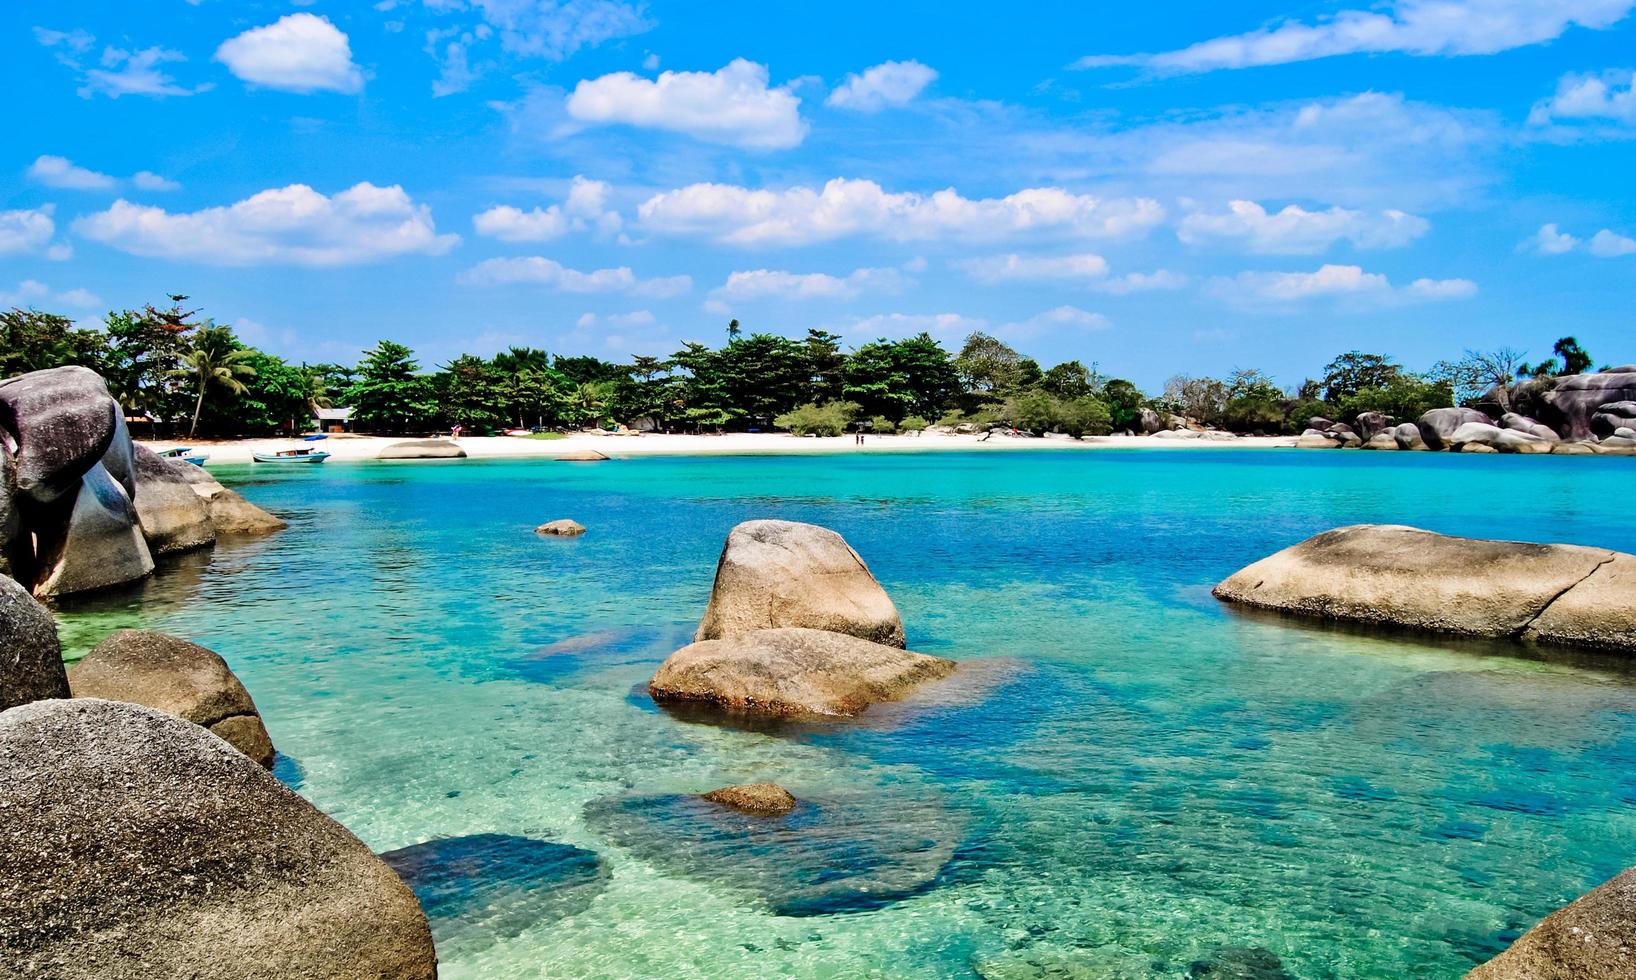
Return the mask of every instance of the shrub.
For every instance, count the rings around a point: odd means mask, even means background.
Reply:
[[[928,421],[920,416],[910,415],[903,420],[899,427],[900,431],[908,433],[918,433],[929,427]]]
[[[870,419],[867,424],[871,432],[879,434],[891,434],[895,432],[897,428],[895,423],[883,416],[877,415]]]
[[[800,435],[829,436],[840,436],[859,408],[852,402],[829,402],[822,405],[805,404],[774,418],[774,426]]]
[[[1077,439],[1087,435],[1105,435],[1112,431],[1111,414],[1107,405],[1093,396],[1085,396],[1058,403],[1056,414],[1061,431]]]

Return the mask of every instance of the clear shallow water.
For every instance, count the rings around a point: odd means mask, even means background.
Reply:
[[[1181,977],[1193,976],[1452,977],[1491,955],[1537,918],[1636,861],[1636,685],[1618,660],[1531,657],[1521,648],[1360,635],[1235,614],[1208,596],[1210,585],[1245,563],[1321,529],[1361,521],[1399,522],[1454,533],[1636,549],[1636,530],[1627,519],[1629,460],[1229,451],[639,459],[588,465],[530,461],[211,468],[255,501],[292,519],[289,532],[173,563],[138,591],[63,609],[65,643],[81,653],[112,628],[139,623],[180,633],[223,653],[249,687],[282,754],[279,775],[381,852],[445,836],[498,835],[444,846],[470,874],[434,881],[444,976]],[[639,687],[697,623],[727,529],[753,516],[809,520],[842,530],[900,605],[913,648],[971,662],[962,681],[855,725],[758,731],[694,723],[656,711]],[[783,830],[708,823],[684,795],[761,779],[780,782],[808,802]],[[539,540],[531,527],[563,516],[591,529],[579,540]]]

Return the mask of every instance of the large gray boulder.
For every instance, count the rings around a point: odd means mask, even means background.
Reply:
[[[1428,451],[1430,447],[1426,443],[1417,424],[1409,421],[1398,425],[1391,431],[1400,451]]]
[[[237,493],[223,486],[200,467],[182,461],[162,460],[170,470],[192,486],[193,490],[204,502],[217,535],[222,536],[247,535],[262,535],[288,528],[288,523],[251,503]]]
[[[1476,637],[1520,638],[1533,626],[1532,637],[1546,642],[1636,651],[1636,596],[1626,564],[1604,578],[1604,571],[1621,553],[1586,547],[1461,538],[1395,525],[1355,525],[1324,532],[1245,567],[1216,586],[1212,594],[1222,600],[1292,615]],[[1587,584],[1592,588],[1581,597],[1574,593]],[[1566,599],[1560,614],[1553,607]]]
[[[9,975],[48,980],[289,980],[430,980],[436,976],[436,957],[427,921],[409,888],[361,842],[237,751],[198,727],[146,707],[92,699],[40,701],[0,713],[0,959]]]
[[[69,670],[69,682],[73,698],[94,698],[138,704],[176,716],[211,731],[265,768],[272,769],[276,752],[250,694],[220,656],[202,646],[152,630],[119,630],[109,636]]]
[[[15,577],[25,574],[25,565],[29,564],[32,556],[32,542],[25,535],[19,505],[19,495],[16,485],[16,466],[13,458],[0,439],[0,577],[10,576]]]
[[[728,638],[698,641],[675,652],[662,664],[648,686],[654,701],[702,704],[736,713],[789,717],[816,716],[855,716],[874,703],[900,700],[919,684],[945,676],[956,668],[952,661],[915,653],[844,634],[813,629],[783,628],[736,634]]]
[[[1429,411],[1422,415],[1416,424],[1425,443],[1430,449],[1439,450],[1448,448],[1448,438],[1463,425],[1472,422],[1492,425],[1492,419],[1483,413],[1472,409],[1460,408],[1438,408]]]
[[[194,490],[192,485],[166,461],[143,446],[137,445],[133,447],[133,462],[137,491],[134,502],[141,530],[152,554],[157,556],[184,552],[215,544],[216,531],[205,502]],[[182,463],[189,469],[198,469],[191,464]]]
[[[1504,431],[1498,427],[1488,423],[1472,421],[1462,424],[1451,433],[1443,437],[1444,446],[1458,453],[1466,445],[1472,443],[1494,446]]]
[[[1468,973],[1465,980],[1614,980],[1636,976],[1636,869],[1628,869],[1563,908],[1553,912],[1497,956]]]
[[[1636,401],[1619,401],[1602,405],[1591,415],[1590,426],[1593,434],[1602,438],[1618,435],[1618,429],[1636,426]]]
[[[379,451],[377,458],[384,460],[401,460],[466,458],[468,454],[459,446],[452,441],[437,439],[425,439],[421,440],[411,440],[390,444]]]
[[[94,464],[81,478],[78,493],[57,503],[72,503],[66,517],[38,530],[38,571],[34,587],[36,596],[58,596],[101,589],[143,579],[153,571],[154,565],[130,498],[102,465]]]
[[[1560,436],[1551,428],[1533,419],[1512,412],[1501,415],[1500,424],[1502,428],[1515,431],[1553,443],[1560,442]]]
[[[20,492],[39,504],[49,503],[77,489],[81,478],[108,453],[116,435],[123,432],[123,413],[99,375],[87,368],[71,366],[33,372],[0,382],[0,428],[6,429],[14,446],[17,465],[17,482]]]
[[[1136,425],[1137,432],[1144,435],[1151,435],[1167,428],[1164,419],[1154,410],[1148,407],[1143,407],[1138,410]]]
[[[1378,412],[1362,412],[1356,418],[1356,431],[1365,442],[1371,439],[1376,435],[1391,430],[1395,422],[1391,417]]]
[[[695,639],[706,640],[735,636],[757,630],[785,627],[800,627],[844,633],[900,648],[905,646],[904,628],[898,611],[861,558],[836,531],[814,525],[780,520],[755,520],[739,524],[730,533],[720,557],[711,596]]]
[[[37,700],[69,697],[69,692],[55,622],[51,614],[18,583],[8,576],[0,575],[0,711]]]
[[[1602,406],[1616,402],[1636,400],[1636,371],[1618,369],[1612,371],[1566,376],[1554,379],[1549,389],[1538,393],[1539,407],[1534,416],[1553,426],[1564,439],[1583,440],[1592,435],[1592,417]]]

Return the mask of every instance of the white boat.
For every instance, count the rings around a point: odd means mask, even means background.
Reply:
[[[209,457],[208,453],[188,449],[184,447],[177,448],[155,453],[162,458],[178,459],[202,467]]]
[[[332,455],[325,451],[308,449],[293,449],[267,453],[253,453],[254,462],[263,463],[321,463]]]

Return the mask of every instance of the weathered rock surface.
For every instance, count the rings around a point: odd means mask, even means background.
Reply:
[[[133,463],[137,490],[134,502],[141,529],[152,554],[156,556],[179,553],[213,545],[216,539],[216,531],[205,502],[188,481],[163,459],[144,447],[136,444],[133,448]],[[181,463],[191,469],[199,469],[191,464]]]
[[[1385,451],[1397,451],[1399,446],[1394,434],[1389,431],[1381,431],[1370,437],[1361,448],[1370,450]]]
[[[769,783],[759,783],[724,787],[702,794],[702,799],[754,816],[781,816],[792,812],[797,803],[796,798],[781,786]]]
[[[1636,596],[1626,564],[1602,580],[1580,602],[1573,591],[1602,573],[1618,558],[1636,560],[1606,549],[1460,538],[1395,525],[1355,525],[1324,532],[1244,568],[1219,584],[1213,593],[1218,599],[1293,615],[1477,637],[1519,638],[1538,620],[1548,625],[1537,637],[1546,642],[1636,651],[1629,623],[1636,618]],[[1558,615],[1547,609],[1566,599],[1568,603]]]
[[[1620,429],[1629,428],[1636,424],[1636,402],[1627,400],[1600,405],[1590,418],[1591,433],[1603,438],[1618,435]]]
[[[1549,605],[1528,627],[1524,638],[1548,644],[1627,652],[1636,650],[1636,557],[1615,551],[1611,560],[1601,565]]]
[[[56,505],[70,507],[59,525],[56,520],[38,530],[38,573],[33,592],[40,596],[56,596],[91,591],[139,580],[152,573],[154,564],[130,498],[104,467],[96,463],[80,479],[80,487],[72,499],[65,495]]]
[[[1165,424],[1159,413],[1148,407],[1139,408],[1136,423],[1136,429],[1138,433],[1145,435],[1152,435],[1164,429]]]
[[[1378,434],[1389,431],[1395,424],[1393,418],[1378,412],[1362,412],[1356,418],[1356,431],[1366,442]]]
[[[1296,448],[1309,449],[1334,449],[1341,448],[1341,442],[1324,432],[1312,429],[1308,429],[1297,439]]]
[[[1492,419],[1483,413],[1472,409],[1458,408],[1440,408],[1431,410],[1422,415],[1417,424],[1424,442],[1432,449],[1438,450],[1448,448],[1449,438],[1462,426],[1469,423],[1479,423],[1492,426]]]
[[[570,519],[557,519],[535,527],[535,533],[543,536],[574,537],[584,534],[587,529],[577,522]]]
[[[237,493],[224,487],[202,468],[181,460],[161,460],[174,473],[192,486],[194,492],[203,500],[218,535],[261,535],[288,528],[288,523],[251,503]]]
[[[1636,371],[1611,371],[1561,377],[1554,380],[1549,389],[1538,394],[1540,410],[1532,415],[1552,425],[1565,439],[1582,440],[1592,435],[1591,418],[1601,407],[1610,403],[1636,400]]]
[[[80,479],[107,454],[116,434],[123,431],[122,413],[100,376],[87,368],[70,366],[29,373],[0,382],[0,426],[8,430],[15,442],[18,491],[40,504],[49,503],[77,489]]]
[[[18,583],[7,576],[0,575],[0,712],[31,701],[69,697],[69,688],[63,664],[55,621],[51,614]]]
[[[956,668],[952,661],[911,652],[844,634],[804,628],[777,628],[735,635],[724,639],[704,640],[679,649],[663,662],[648,686],[655,701],[701,703],[735,712],[773,716],[856,716],[872,703],[901,700],[918,684],[945,676]]]
[[[837,532],[816,525],[777,520],[755,520],[739,524],[730,532],[719,560],[713,590],[695,639],[710,640],[771,628],[798,627],[844,633],[900,648],[905,645],[904,627],[898,611],[861,558]]]
[[[377,458],[384,460],[398,460],[466,458],[468,454],[452,441],[436,439],[410,440],[391,444],[380,450]]]
[[[250,694],[220,656],[202,646],[152,630],[121,630],[114,632],[68,671],[72,696],[134,703],[174,715],[211,731],[265,768],[273,768],[275,750]]]
[[[14,459],[4,446],[4,440],[0,437],[0,577],[23,575],[32,558],[32,541],[25,540],[16,484],[16,468]]]
[[[0,714],[0,872],[0,959],[14,975],[51,980],[191,980],[202,978],[334,980],[428,980],[436,976],[436,958],[427,922],[410,890],[356,838],[239,753],[198,727],[152,709],[107,700],[38,701]]]
[[[1501,416],[1500,424],[1502,428],[1519,432],[1554,443],[1560,441],[1560,436],[1551,428],[1530,418],[1514,413],[1507,413]]]
[[[1480,422],[1466,422],[1445,438],[1445,444],[1452,450],[1458,452],[1477,451],[1484,447],[1495,452],[1508,453],[1537,454],[1549,453],[1553,445],[1552,441],[1520,431],[1500,427]]]
[[[1615,980],[1636,975],[1636,869],[1626,870],[1570,904],[1546,917],[1499,955],[1468,973],[1465,980]]]
[[[1400,424],[1393,429],[1393,434],[1400,450],[1409,451],[1427,451],[1431,448],[1426,444],[1417,423],[1407,422]]]

